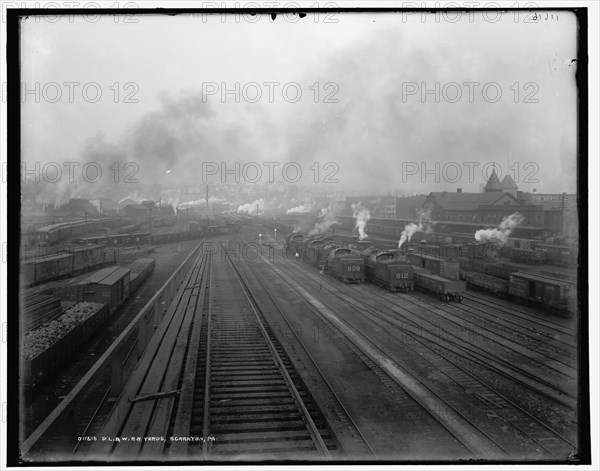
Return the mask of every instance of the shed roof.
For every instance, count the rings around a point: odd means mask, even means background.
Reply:
[[[130,271],[129,269],[123,268],[119,268],[119,269],[115,271],[100,281],[99,284],[106,285],[112,285],[121,279],[129,275]]]
[[[448,210],[455,210],[472,211],[477,209],[481,205],[488,205],[493,204],[502,198],[508,195],[518,203],[518,200],[508,193],[491,192],[485,193],[466,193],[444,192],[431,192],[429,197],[434,199],[441,208]]]
[[[81,280],[78,284],[94,284],[92,283],[100,284],[109,285],[113,284],[120,279],[127,275],[131,270],[124,268],[114,265],[116,266],[112,266],[104,268],[95,272],[89,276]]]

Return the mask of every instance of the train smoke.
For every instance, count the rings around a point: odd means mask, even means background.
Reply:
[[[335,224],[339,224],[337,220],[337,215],[340,209],[341,209],[339,205],[333,205],[329,204],[326,208],[322,208],[320,211],[320,215],[323,219],[315,224],[313,229],[309,232],[309,236],[311,236],[319,234],[324,233],[328,230]]]
[[[402,232],[398,245],[399,249],[406,241],[410,242],[413,235],[417,232],[423,232],[428,233],[432,232],[430,215],[431,211],[430,207],[425,209],[420,209],[417,211],[418,219],[418,223],[409,223]]]
[[[400,248],[407,240],[409,243],[413,235],[417,232],[422,231],[423,227],[422,223],[419,222],[418,224],[412,223],[406,225],[404,230],[402,231],[400,240],[399,241],[398,248]]]
[[[308,204],[304,205],[305,204],[288,209],[285,214],[305,214],[311,212],[312,208],[312,204]]]
[[[200,198],[200,199],[187,202],[180,203],[177,205],[181,208],[201,206],[206,206],[206,198]],[[222,203],[226,202],[226,198],[215,196],[209,196],[208,203]]]
[[[482,229],[475,232],[475,239],[479,242],[488,242],[492,241],[497,242],[502,246],[506,243],[509,236],[516,226],[520,224],[525,219],[520,213],[516,212],[509,216],[505,217],[498,227],[493,229]]]
[[[248,203],[238,207],[237,212],[239,213],[251,215],[257,215],[262,212],[264,215],[265,207],[265,203],[264,199],[260,198],[251,203]]]
[[[351,206],[353,210],[353,217],[355,220],[355,227],[359,233],[359,240],[363,240],[368,236],[365,230],[367,223],[371,217],[369,209],[362,206],[360,201],[359,203],[353,204]]]

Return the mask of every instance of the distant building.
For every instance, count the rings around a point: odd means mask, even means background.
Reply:
[[[150,210],[146,206],[134,203],[125,206],[120,210],[119,214],[123,215],[127,217],[144,217],[149,215]]]

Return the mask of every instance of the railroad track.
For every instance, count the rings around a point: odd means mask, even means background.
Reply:
[[[543,352],[541,347],[535,348],[518,338],[523,332],[513,332],[513,336],[504,331],[505,324],[496,322],[497,328],[493,330],[483,325],[478,317],[472,317],[473,320],[464,319],[456,314],[455,308],[461,309],[460,303],[449,303],[444,310],[437,304],[431,300],[429,296],[415,293],[403,298],[416,306],[421,307],[436,315],[441,322],[451,331],[459,329],[464,332],[473,331],[472,343],[481,353],[488,352],[491,343],[496,349],[503,350],[503,356],[507,362],[525,371],[530,372],[532,377],[537,377],[545,381],[563,381],[576,380],[576,369],[571,365],[566,364],[559,355],[549,355],[550,345],[542,342],[545,347]],[[468,312],[467,309],[462,309],[461,313]],[[484,343],[483,349],[480,344],[480,341]]]
[[[82,458],[115,461],[202,461],[292,459],[327,460],[341,452],[341,448],[319,408],[270,328],[237,269],[228,257],[224,261],[206,249],[178,294],[177,306],[173,306],[153,339],[152,349],[146,352],[101,427],[87,427],[90,434],[107,438],[82,447],[77,452]]]
[[[362,299],[353,296],[351,300],[341,299],[350,306],[360,310],[363,315],[372,319],[389,333],[391,329],[399,329],[402,335],[401,344],[413,351],[408,354],[423,361],[437,369],[457,386],[468,392],[475,402],[479,401],[485,414],[484,421],[479,417],[479,427],[483,427],[481,433],[497,443],[499,448],[510,454],[526,453],[525,449],[539,457],[559,456],[565,458],[575,449],[571,442],[501,394],[488,384],[475,377],[461,366],[459,361],[442,348],[435,345],[430,336],[419,334],[420,324],[414,324],[415,331],[407,331],[406,325],[396,325],[384,316],[377,315],[369,306],[361,307]],[[522,436],[523,444],[485,426],[485,422],[492,419],[502,420]],[[332,284],[332,295],[342,298]],[[322,278],[313,282],[323,284]],[[304,271],[296,268],[296,272]],[[407,342],[407,334],[411,340]],[[309,279],[313,278],[304,274]],[[330,284],[329,279],[325,283]],[[377,290],[373,286],[372,291]]]
[[[289,458],[327,459],[338,450],[338,446],[322,415],[260,311],[240,274],[228,256],[225,260],[215,261],[211,255],[208,263],[203,322],[196,350],[193,342],[188,355],[197,355],[197,361],[184,371],[181,389],[181,401],[174,421],[172,435],[176,437],[201,437],[200,441],[170,443],[169,456],[175,458],[187,455],[208,460],[236,459]]]
[[[489,296],[484,296],[473,291],[471,291],[465,294],[464,299],[483,306],[492,307],[502,312],[505,317],[509,317],[516,320],[517,325],[525,323],[526,326],[530,326],[537,329],[543,330],[550,335],[560,334],[564,342],[572,346],[577,346],[576,341],[576,330],[567,326],[566,327],[565,322],[557,322],[560,318],[549,319],[548,316],[541,316],[531,309],[527,311],[512,303],[509,304],[505,301],[497,299],[490,299]]]
[[[492,311],[493,307],[487,307],[480,304],[467,302],[450,305],[450,309],[461,319],[473,323],[495,335],[516,343],[543,355],[553,362],[558,362],[573,369],[575,368],[576,345],[569,341],[547,331],[543,328],[525,323],[519,323],[509,318],[499,317],[497,312]]]

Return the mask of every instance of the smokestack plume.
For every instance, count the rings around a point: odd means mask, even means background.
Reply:
[[[493,229],[483,229],[476,231],[474,238],[479,242],[497,242],[502,246],[506,243],[509,236],[512,232],[525,218],[520,213],[516,212],[509,216],[505,217],[498,227]]]
[[[353,217],[355,220],[355,227],[358,231],[359,235],[359,240],[365,239],[368,235],[365,231],[366,226],[371,217],[369,209],[362,206],[360,201],[359,203],[353,204],[351,206],[353,210]]]

